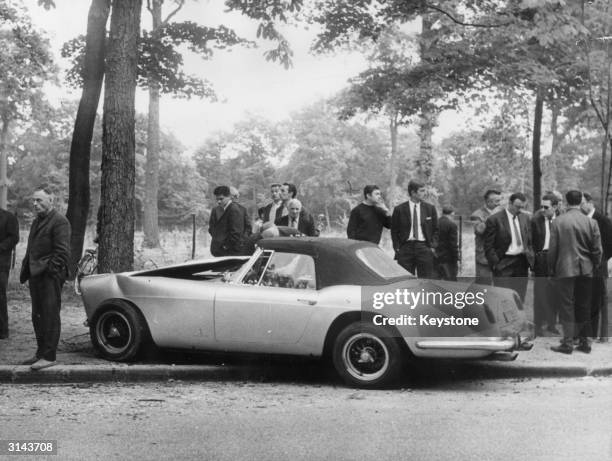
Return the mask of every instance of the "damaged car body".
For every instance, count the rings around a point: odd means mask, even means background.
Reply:
[[[80,285],[92,341],[97,351],[107,360],[133,361],[149,340],[159,347],[214,352],[280,354],[330,358],[340,376],[347,384],[362,387],[380,387],[393,381],[412,360],[423,358],[478,359],[501,353],[512,353],[525,347],[519,334],[527,328],[522,304],[514,291],[465,283],[415,279],[379,247],[371,243],[339,238],[280,238],[260,240],[253,256],[224,257],[186,263],[148,271],[94,275],[82,278]],[[466,294],[480,302],[465,305]],[[456,301],[463,292],[462,306]],[[387,303],[376,303],[386,297]]]

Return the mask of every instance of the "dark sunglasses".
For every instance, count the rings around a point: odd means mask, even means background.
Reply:
[[[542,205],[541,208],[544,209],[550,209],[550,206]]]

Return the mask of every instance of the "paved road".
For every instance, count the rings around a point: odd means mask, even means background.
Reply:
[[[271,382],[241,381],[200,383],[173,382],[150,384],[35,386],[17,385],[0,387],[0,439],[54,439],[58,441],[59,456],[48,459],[172,459],[235,460],[480,460],[513,459],[545,460],[612,459],[612,379],[587,377],[575,379],[452,380],[424,383],[410,389],[364,391],[334,386],[327,382]]]

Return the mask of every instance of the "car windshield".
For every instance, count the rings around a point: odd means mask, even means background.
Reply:
[[[356,256],[372,270],[385,279],[392,279],[398,277],[404,277],[407,275],[413,275],[401,266],[379,247],[364,247],[356,250]]]

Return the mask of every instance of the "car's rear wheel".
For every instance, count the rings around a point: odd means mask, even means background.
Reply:
[[[357,322],[349,325],[342,330],[335,339],[332,354],[334,366],[341,378],[349,385],[365,388],[374,388],[388,386],[398,377],[402,367],[403,358],[401,349],[397,341],[387,329],[365,322]]]
[[[148,329],[142,316],[136,308],[120,299],[101,308],[90,325],[90,335],[92,343],[99,353],[106,359],[117,361],[130,361],[137,357],[147,336]]]

